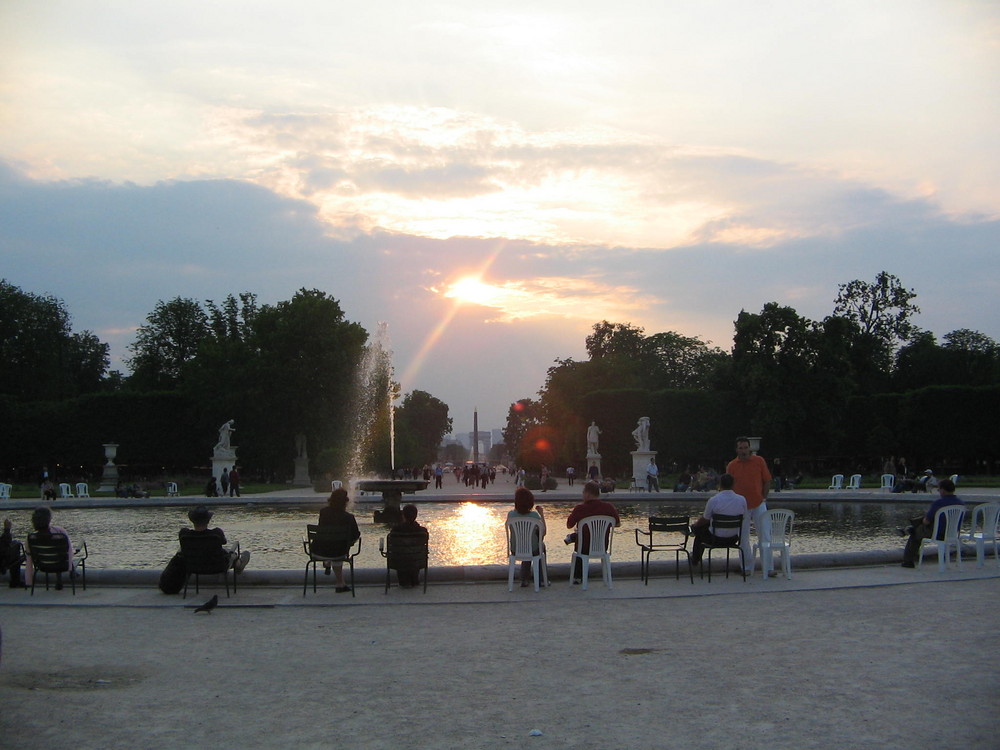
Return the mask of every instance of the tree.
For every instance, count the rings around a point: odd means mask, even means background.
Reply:
[[[810,383],[814,358],[814,324],[798,315],[794,309],[771,301],[763,307],[760,315],[741,311],[735,324],[733,363],[736,384],[742,394],[750,414],[752,431],[769,437],[769,445],[774,445],[781,453],[800,446],[811,417],[813,393]]]
[[[1000,345],[992,338],[978,331],[967,329],[958,329],[943,336],[945,348],[979,354],[996,356],[1000,351]]]
[[[675,332],[669,331],[651,335],[645,341],[645,350],[655,364],[650,374],[653,381],[653,387],[660,389],[690,389],[707,390],[719,385],[730,362],[730,356],[717,347],[711,347],[706,343],[697,338],[687,337]]]
[[[347,321],[338,301],[322,291],[300,289],[291,300],[261,307],[253,318],[252,333],[248,343],[248,361],[240,364],[245,371],[246,387],[239,400],[216,412],[216,418],[223,419],[234,416],[239,424],[243,413],[260,444],[265,445],[275,467],[290,465],[293,456],[295,435],[300,432],[307,436],[309,455],[316,456],[326,448],[343,447],[344,451],[357,436],[350,434],[355,425],[350,409],[355,400],[355,376],[368,334],[361,325]],[[386,398],[384,433],[388,446],[388,402]],[[221,392],[217,400],[221,404],[227,399]],[[388,465],[387,449],[384,463]]]
[[[158,301],[144,323],[137,330],[136,339],[128,348],[134,354],[125,360],[133,372],[129,380],[130,386],[142,390],[170,390],[180,385],[185,366],[195,358],[202,342],[210,333],[207,316],[199,303],[193,299],[177,297],[167,302]]]
[[[585,342],[590,360],[596,360],[609,357],[614,357],[626,359],[642,359],[646,352],[645,339],[643,335],[644,329],[630,324],[611,323],[606,320],[593,325],[593,334],[587,336]]]
[[[437,456],[438,448],[444,436],[450,432],[452,424],[448,406],[431,394],[421,390],[414,390],[405,396],[402,404],[395,412],[397,464],[401,466],[420,466],[434,462]]]
[[[244,292],[239,295],[239,301],[232,295],[227,295],[220,308],[213,300],[207,300],[205,304],[208,311],[208,323],[216,340],[230,340],[245,341],[250,338],[253,328],[253,324],[259,311],[256,295],[250,292]]]
[[[71,318],[62,301],[52,296],[44,296],[25,292],[4,280],[0,280],[0,393],[27,400],[59,400],[103,389],[109,361],[108,346],[88,331],[74,334],[71,329]]]
[[[872,341],[872,353],[876,365],[886,373],[890,369],[892,352],[903,342],[908,341],[916,329],[910,319],[921,311],[912,301],[916,297],[916,293],[903,287],[900,279],[882,270],[872,283],[856,280],[840,285],[835,303],[834,314],[843,316],[857,323],[860,330],[860,339]]]
[[[966,329],[958,329],[945,335],[943,349],[952,368],[961,374],[962,384],[976,386],[997,384],[1000,380],[1000,346],[994,339],[977,331]]]
[[[541,410],[539,402],[528,398],[517,400],[509,409],[506,424],[502,431],[504,442],[512,456],[518,456],[520,448],[529,430],[541,424]]]

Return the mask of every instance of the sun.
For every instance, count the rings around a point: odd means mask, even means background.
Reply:
[[[486,306],[494,304],[498,296],[499,291],[496,287],[483,283],[478,277],[465,277],[453,283],[445,294],[446,297],[453,298],[460,301]]]

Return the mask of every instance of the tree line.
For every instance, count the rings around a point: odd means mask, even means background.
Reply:
[[[641,415],[651,417],[651,445],[662,465],[721,466],[730,456],[735,435],[762,436],[762,453],[806,472],[876,472],[888,456],[905,456],[913,466],[926,464],[951,473],[994,473],[999,446],[996,431],[986,424],[1000,405],[1000,345],[980,332],[962,328],[946,334],[941,341],[916,325],[916,293],[884,270],[871,282],[856,280],[840,285],[831,314],[820,321],[808,320],[791,307],[770,301],[757,313],[741,311],[734,322],[733,348],[727,352],[704,341],[672,332],[646,334],[643,328],[626,323],[597,322],[586,340],[587,360],[556,360],[536,398],[523,398],[510,407],[503,436],[518,463],[533,469],[584,465],[586,426],[595,420],[601,428],[602,468],[607,475],[626,476],[631,470],[632,431]]]
[[[246,475],[275,482],[291,476],[298,434],[305,435],[312,476],[343,475],[353,446],[358,443],[355,407],[362,397],[356,375],[369,338],[364,327],[347,319],[337,299],[317,289],[300,289],[291,300],[261,305],[251,292],[228,296],[220,303],[179,297],[157,302],[129,346],[128,375],[109,370],[109,347],[90,331],[73,332],[71,317],[61,299],[28,292],[0,279],[0,420],[7,426],[0,434],[3,475],[15,478],[33,477],[44,464],[68,477],[100,475],[104,442],[120,443],[117,462],[139,476],[188,474],[207,466],[220,424],[235,418],[240,461]],[[447,405],[427,392],[416,390],[405,395],[396,410],[396,465],[421,465],[435,459],[437,447],[451,426]],[[383,383],[385,398],[373,403],[361,462],[364,470],[387,475],[390,469],[389,394],[399,398],[398,383]]]

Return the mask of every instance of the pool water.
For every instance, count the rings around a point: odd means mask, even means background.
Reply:
[[[186,507],[163,507],[159,508],[54,509],[54,523],[66,529],[77,546],[85,539],[90,553],[89,568],[162,568],[178,548],[177,535],[179,528],[188,525]],[[925,510],[921,505],[887,503],[785,502],[768,507],[788,507],[796,512],[793,536],[793,553],[828,553],[902,548],[903,541],[894,530]],[[504,522],[511,505],[504,503],[420,503],[418,521],[430,530],[431,566],[506,564]],[[220,526],[230,539],[252,553],[250,569],[300,569],[305,563],[302,541],[306,524],[318,522],[318,506],[250,506],[216,508],[211,526]],[[650,515],[699,517],[704,501],[688,503],[665,502],[615,503],[623,520],[614,537],[613,559],[638,561],[634,529],[645,528]],[[571,548],[562,541],[568,531],[565,522],[575,502],[556,502],[543,504],[548,530],[546,538],[549,562],[570,562]],[[350,509],[356,516],[362,533],[362,547],[356,566],[379,568],[385,564],[378,551],[378,540],[386,535],[388,527],[372,522],[373,505],[356,505]],[[12,511],[9,516],[13,521],[15,538],[25,538],[30,521],[30,511]]]

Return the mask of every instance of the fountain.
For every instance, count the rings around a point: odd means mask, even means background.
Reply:
[[[361,493],[381,493],[384,507],[373,512],[375,522],[394,523],[401,521],[401,502],[403,494],[411,494],[427,488],[429,483],[424,480],[364,479],[364,457],[370,453],[375,439],[380,415],[388,407],[390,468],[394,476],[395,468],[394,441],[394,385],[392,381],[393,372],[387,322],[379,322],[374,340],[368,345],[358,369],[356,385],[357,405],[351,434],[357,436],[347,468],[354,490]]]

